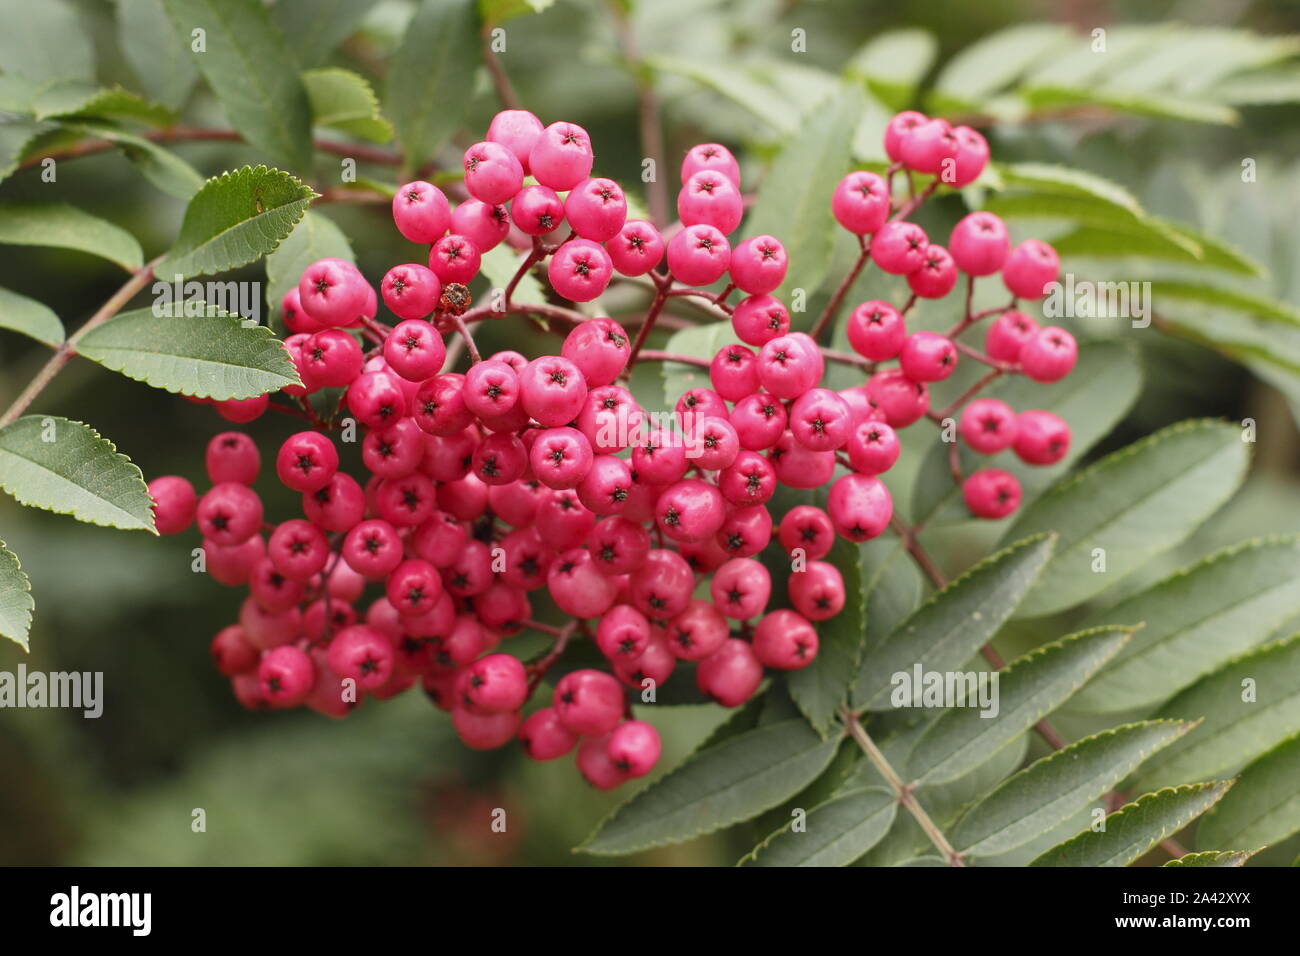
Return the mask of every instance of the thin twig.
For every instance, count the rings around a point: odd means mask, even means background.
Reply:
[[[845,297],[870,258],[870,243],[865,236],[859,236],[860,253],[855,263],[838,287],[809,334],[817,341],[835,317]]]
[[[654,176],[647,184],[647,195],[650,217],[655,226],[662,229],[668,214],[666,161],[664,139],[659,117],[659,104],[653,82],[638,51],[630,21],[619,3],[611,3],[610,7],[616,27],[623,56],[632,75],[637,89],[640,143],[645,155],[653,162]]]
[[[511,82],[497,53],[492,47],[492,25],[485,22],[483,34],[483,52],[484,60],[498,97],[504,107],[512,110],[519,109],[519,101]]]

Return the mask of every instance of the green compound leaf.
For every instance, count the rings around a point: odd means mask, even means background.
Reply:
[[[841,739],[823,740],[802,718],[766,724],[737,734],[690,756],[685,763],[638,793],[606,819],[578,850],[597,855],[618,855],[662,845],[681,842],[744,821],[792,797],[815,779],[829,764]]]
[[[882,710],[892,709],[890,694],[894,674],[911,672],[918,663],[927,671],[947,671],[959,669],[984,645],[1011,615],[1049,561],[1055,540],[1050,534],[1024,539],[981,561],[925,603],[884,640],[865,655],[853,696],[854,706]]]
[[[1300,612],[1300,540],[1299,536],[1258,539],[1217,552],[1107,609],[1091,614],[1084,625],[1147,623],[1113,662],[1071,700],[1068,710],[1081,713],[1111,713],[1155,707],[1185,686],[1267,639],[1285,621]]]
[[[473,93],[475,75],[482,56],[478,10],[474,0],[422,0],[408,26],[400,47],[392,57],[384,100],[386,114],[392,119],[407,165],[413,169],[428,160],[459,126]]]
[[[801,830],[795,830],[795,819],[768,837],[739,863],[748,866],[846,866],[866,853],[888,833],[897,812],[897,798],[891,791],[881,788],[864,788],[839,795],[808,811]]]
[[[1257,847],[1280,843],[1300,830],[1300,734],[1295,734],[1244,768],[1232,792],[1203,818],[1198,827],[1197,844],[1201,847],[1231,845]]]
[[[1231,776],[1238,768],[1300,730],[1300,633],[1249,652],[1212,674],[1207,675],[1163,705],[1156,717],[1205,718],[1194,734],[1172,745],[1147,764],[1134,787],[1143,790],[1191,781]]]
[[[128,377],[167,391],[220,401],[249,398],[301,383],[287,351],[265,326],[245,326],[240,317],[205,307],[203,303],[185,302],[166,310],[142,309],[124,313],[86,334],[77,345],[79,354]]]
[[[188,44],[194,63],[220,101],[231,124],[250,144],[266,152],[272,160],[298,170],[310,170],[311,152],[310,106],[290,48],[261,0],[163,0],[167,11],[182,41]],[[203,30],[204,49],[196,49],[191,38],[195,29]]]
[[[42,303],[0,287],[0,327],[21,333],[51,346],[59,346],[65,337],[62,325],[56,314]]]
[[[1132,629],[1111,627],[1078,633],[1036,649],[997,674],[996,712],[988,713],[976,704],[979,699],[973,696],[963,705],[943,713],[918,741],[907,766],[910,779],[944,783],[962,775],[985,761],[1056,708],[1112,658],[1129,638]]]
[[[69,204],[48,202],[0,204],[0,244],[9,244],[73,249],[91,254],[115,263],[128,271],[136,271],[143,263],[143,252],[135,238],[119,227]]]
[[[139,468],[88,425],[63,418],[33,415],[21,418],[0,429],[0,487],[24,505],[69,515],[87,523],[129,530],[146,530],[155,533],[151,499]]]
[[[274,251],[302,218],[315,194],[310,188],[289,173],[259,165],[226,172],[207,181],[188,205],[176,244],[155,270],[156,275],[169,282],[173,277],[219,273],[250,263]]]
[[[29,634],[34,604],[31,594],[30,582],[17,557],[4,543],[0,540],[0,635],[14,641],[26,651],[30,651]]]
[[[863,574],[857,545],[838,537],[832,550],[825,559],[839,570],[844,583],[845,605],[841,613],[817,626],[819,646],[815,659],[804,668],[786,673],[786,686],[800,710],[823,736],[829,731],[836,712],[842,705],[858,670],[865,638],[865,594],[863,588]]]
[[[1178,721],[1149,721],[1126,725],[1084,738],[1047,756],[1016,773],[969,808],[951,832],[952,844],[962,853],[972,856],[993,856],[1013,850],[1059,826],[1111,790],[1148,757],[1179,738],[1195,725]]]
[[[1103,831],[1088,830],[1050,849],[1031,862],[1029,866],[1072,866],[1076,867],[1125,866],[1142,856],[1162,840],[1178,832],[1220,800],[1234,784],[1231,780],[1170,788],[1145,795],[1108,816]]]
[[[336,68],[307,70],[301,75],[311,104],[313,120],[316,125],[331,127],[354,136],[378,143],[388,142],[393,136],[392,126],[380,113],[378,101],[368,82],[361,76],[348,70]]]
[[[1194,420],[1172,425],[1112,454],[1055,487],[1029,506],[1007,532],[1008,539],[1053,531],[1061,536],[1054,558],[1018,610],[1019,616],[1038,616],[1070,608],[1098,594],[1112,584],[1184,539],[1230,497],[1245,477],[1250,454],[1239,427],[1216,421]]]

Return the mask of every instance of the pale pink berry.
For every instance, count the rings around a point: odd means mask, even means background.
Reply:
[[[991,398],[980,398],[972,401],[963,409],[958,430],[967,445],[980,454],[995,454],[1008,448],[1016,441],[1018,427],[1016,414],[1005,402]]]
[[[962,486],[963,497],[971,513],[978,517],[996,520],[1006,517],[1016,510],[1021,500],[1021,488],[1017,479],[1007,472],[999,469],[983,469],[973,473],[966,478]]]

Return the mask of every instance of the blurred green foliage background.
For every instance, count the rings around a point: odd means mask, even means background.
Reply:
[[[532,765],[515,749],[481,756],[455,742],[446,718],[416,691],[381,706],[371,702],[337,725],[311,712],[251,714],[241,710],[208,659],[208,639],[237,613],[237,595],[190,571],[192,541],[100,529],[18,506],[0,499],[0,536],[22,557],[38,602],[30,656],[0,640],[0,669],[103,671],[106,699],[100,720],[65,711],[0,711],[0,864],[603,864],[569,852],[626,793],[598,794],[567,763]],[[1109,176],[1134,191],[1151,211],[1201,227],[1271,266],[1271,294],[1300,307],[1299,181],[1300,107],[1284,104],[1243,108],[1239,126],[1107,114],[998,126],[989,134],[996,159],[1063,162]],[[920,27],[938,39],[940,62],[1001,28],[1029,22],[1062,23],[1082,31],[1132,21],[1249,28],[1266,35],[1300,34],[1300,8],[1283,0],[1120,3],[1016,0],[916,3],[791,0],[648,0],[632,5],[636,41],[643,54],[669,56],[704,71],[742,60],[836,72],[881,30]],[[1214,351],[1154,335],[1144,340],[1149,372],[1144,396],[1100,453],[1173,421],[1200,415],[1258,419],[1261,434],[1252,481],[1224,513],[1140,577],[1148,581],[1215,548],[1261,532],[1300,531],[1297,436],[1286,397]],[[587,127],[596,145],[598,170],[629,184],[639,179],[637,89],[620,51],[614,15],[596,0],[561,0],[543,13],[510,20],[504,65],[523,103],[547,122],[566,118]],[[40,397],[36,410],[87,420],[152,476],[171,472],[201,481],[203,445],[223,424],[210,411],[76,361]],[[150,256],[169,247],[185,205],[152,189],[120,154],[106,154],[59,164],[56,188],[23,171],[0,187],[3,198],[49,198],[50,191],[133,232]],[[747,177],[760,172],[774,147],[744,107],[687,78],[666,76],[659,83],[671,177],[686,147],[715,139],[737,148]],[[9,246],[0,260],[0,285],[45,302],[73,329],[121,282],[112,265],[80,254]],[[334,205],[324,210],[351,237],[362,270],[375,279],[405,254],[384,206]],[[410,7],[399,0],[383,0],[333,59],[368,76],[380,75]],[[714,706],[656,709],[669,768],[726,716]],[[752,845],[751,833],[729,832],[619,862],[728,865]],[[136,83],[115,42],[114,3],[81,0],[75,6],[93,34],[103,80]],[[0,401],[10,402],[46,357],[42,347],[0,332]],[[175,149],[206,176],[261,157],[245,145],[190,143]],[[477,140],[499,103],[481,75],[460,144]],[[186,108],[187,123],[224,127],[226,120],[210,94],[201,90]],[[550,339],[492,327],[480,348],[539,348]],[[955,567],[984,547],[978,529],[957,528],[945,554]],[[265,450],[291,430],[291,422],[270,415],[248,427]],[[1253,190],[1232,189],[1244,156],[1258,160],[1259,182]],[[960,213],[954,199],[923,224],[941,229]],[[264,483],[270,514],[296,506]],[[499,806],[509,813],[507,833],[491,832],[491,812]],[[790,51],[794,28],[807,31],[808,53]],[[190,832],[194,808],[207,811],[206,833]],[[792,90],[816,84],[791,72]],[[260,279],[260,265],[238,278]]]

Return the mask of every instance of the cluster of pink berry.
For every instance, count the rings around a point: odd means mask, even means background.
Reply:
[[[304,384],[283,389],[296,409],[259,399],[214,403],[228,420],[249,421],[270,407],[308,417],[316,427],[287,437],[274,458],[278,480],[302,496],[302,517],[267,525],[254,483],[262,466],[255,442],[237,431],[216,435],[207,448],[210,489],[200,498],[186,479],[168,475],[150,483],[159,531],[176,534],[197,521],[208,573],[224,584],[249,588],[237,623],[218,632],[211,647],[217,665],[247,707],[307,707],[341,718],[365,696],[388,698],[420,682],[469,747],[493,749],[518,737],[529,757],[550,761],[577,749],[577,766],[591,783],[605,789],[649,772],[661,752],[655,728],[631,717],[627,689],[660,686],[681,661],[694,662],[697,688],[726,707],[752,697],[768,669],[799,670],[817,657],[817,623],[841,613],[846,586],[828,556],[837,535],[856,543],[881,535],[892,521],[892,498],[880,478],[899,458],[896,433],[928,412],[927,384],[950,376],[958,359],[953,337],[906,331],[903,311],[883,302],[862,303],[850,317],[849,339],[873,373],[865,385],[837,391],[821,387],[826,354],[811,335],[791,331],[787,307],[772,295],[786,277],[786,251],[772,235],[728,242],[744,216],[738,164],[727,148],[710,143],[689,150],[682,167],[677,226],[667,240],[650,222],[627,219],[626,197],[614,181],[592,177],[592,147],[583,128],[511,110],[496,115],[486,139],[464,153],[466,199],[453,209],[441,189],[424,181],[403,185],[392,202],[401,235],[429,247],[428,264],[398,264],[383,277],[379,294],[398,324],[377,321],[377,294],[356,268],[341,259],[314,262],[283,300],[287,348]],[[832,211],[881,269],[906,276],[917,297],[941,297],[953,289],[959,268],[974,277],[1000,271],[1015,297],[1037,298],[1056,273],[1055,254],[1040,242],[1011,249],[1001,220],[976,212],[954,229],[950,255],[895,209],[890,185],[900,168],[939,174],[955,159],[958,184],[979,176],[989,153],[979,134],[906,112],[889,124],[890,178],[853,172],[833,191]],[[469,328],[509,308],[468,307],[482,254],[505,239],[530,250],[519,273],[545,263],[551,287],[570,302],[592,302],[617,275],[651,277],[656,296],[635,343],[618,321],[569,313],[574,324],[557,355],[477,354]],[[689,389],[668,417],[646,413],[624,385],[646,334],[670,294],[701,296],[729,315],[737,338],[708,363],[712,388]],[[972,448],[989,454],[1012,446],[1024,460],[1043,464],[1064,455],[1069,431],[1056,417],[984,400],[968,404],[959,429]],[[1074,341],[1007,308],[989,331],[987,360],[1045,382],[1062,377],[1074,362]],[[551,703],[524,717],[524,707],[571,638],[590,637],[609,667],[572,670],[557,681]],[[1012,476],[986,469],[965,481],[974,513],[997,518],[1016,506]],[[360,458],[370,475],[364,485],[340,468],[339,450],[327,433],[345,414],[365,429]],[[775,537],[791,558],[786,588],[792,609],[769,609],[773,581],[758,557]],[[555,635],[553,650],[529,665],[497,646],[528,627]],[[829,489],[825,507],[795,506],[775,522],[768,506],[779,486]],[[532,594],[542,590],[571,621],[560,628],[533,621]],[[472,361],[465,373],[448,371],[444,335],[460,334]],[[324,389],[342,389],[335,412],[322,420],[305,398]],[[567,222],[570,235],[552,246],[544,239]],[[730,284],[717,295],[700,289],[725,277]],[[369,584],[384,590],[359,610]],[[898,358],[898,369],[875,370],[875,363]],[[746,296],[733,307],[725,302],[735,288]]]

